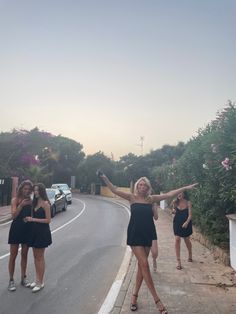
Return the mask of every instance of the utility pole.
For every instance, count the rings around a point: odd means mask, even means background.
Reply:
[[[144,136],[140,136],[140,144],[137,145],[140,146],[141,152],[141,156],[143,156],[143,152],[144,140]]]

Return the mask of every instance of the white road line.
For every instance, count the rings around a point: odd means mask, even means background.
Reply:
[[[0,226],[4,226],[11,223],[13,221],[11,220],[9,221],[8,221],[4,223],[3,222]]]
[[[52,234],[60,230],[68,225],[81,216],[85,210],[86,206],[85,203],[78,199],[77,200],[83,204],[83,206],[82,211],[73,218],[64,224],[59,227],[55,229],[51,232]]]
[[[98,313],[99,314],[106,314],[110,313],[113,308],[118,295],[122,284],[124,279],[127,272],[127,268],[130,262],[131,255],[131,251],[130,247],[127,246],[126,252],[119,271],[116,278],[111,287]]]
[[[126,275],[128,266],[130,262],[131,254],[131,250],[129,246],[127,246],[124,258],[121,265],[115,280],[112,285],[100,309],[98,313],[99,314],[109,314],[113,308],[118,295],[125,276]],[[130,212],[126,206],[114,201],[115,202],[111,201],[124,208],[127,212],[130,217]]]
[[[78,199],[77,200],[83,204],[83,206],[82,211],[73,218],[64,224],[57,228],[50,232],[52,233],[52,234],[62,229],[74,221],[82,215],[85,210],[86,206],[85,203]],[[1,260],[9,256],[10,254],[11,253],[6,253],[8,254],[5,254],[1,256],[0,255],[0,260]],[[19,248],[19,252],[21,249],[22,248]]]

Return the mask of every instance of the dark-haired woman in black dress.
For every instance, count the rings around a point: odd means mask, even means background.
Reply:
[[[180,256],[180,248],[181,238],[184,238],[185,243],[188,250],[188,261],[192,263],[192,245],[190,240],[190,236],[192,233],[192,205],[190,201],[188,200],[188,196],[186,191],[179,193],[177,197],[177,198],[173,203],[173,212],[174,216],[173,223],[173,227],[175,238],[175,247],[177,262],[177,269],[180,270],[182,269],[181,261]]]
[[[44,282],[45,264],[45,257],[44,259],[45,248],[49,246],[52,242],[51,233],[49,223],[50,225],[51,218],[50,203],[47,196],[45,187],[42,183],[37,183],[33,188],[34,195],[32,207],[32,216],[26,217],[26,221],[30,222],[31,229],[31,233],[30,240],[28,245],[33,248],[33,252],[35,265],[36,275],[36,280],[31,284],[32,292],[37,292],[41,290],[44,286]]]
[[[16,197],[12,198],[11,205],[12,222],[10,227],[8,240],[8,244],[10,244],[10,254],[8,266],[10,279],[8,289],[10,291],[16,291],[16,286],[14,280],[14,275],[16,258],[18,254],[19,246],[21,244],[21,285],[28,288],[30,284],[26,276],[27,260],[28,252],[28,248],[27,244],[29,239],[29,227],[24,221],[25,217],[31,214],[31,210],[32,202],[31,197],[33,185],[30,180],[25,180],[20,184],[18,188]]]
[[[196,184],[191,185],[159,195],[151,195],[151,185],[149,180],[145,177],[140,178],[135,184],[134,193],[128,193],[123,191],[119,191],[103,173],[98,173],[99,177],[103,180],[109,189],[115,194],[129,201],[131,210],[131,214],[127,232],[127,243],[131,248],[138,261],[138,271],[137,271],[135,287],[130,306],[131,311],[136,311],[138,308],[137,303],[138,293],[143,280],[144,280],[154,299],[156,306],[161,314],[167,314],[167,310],[162,303],[157,293],[152,279],[148,262],[148,257],[152,244],[152,240],[156,238],[156,232],[153,217],[153,208],[152,210],[153,203],[172,197],[188,189],[192,189]]]

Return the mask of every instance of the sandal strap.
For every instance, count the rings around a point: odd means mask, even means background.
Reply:
[[[163,314],[168,314],[167,310],[166,309],[163,305],[162,303],[162,309],[159,309],[160,313]],[[161,302],[160,298],[159,300],[158,298],[155,302],[155,304],[157,304]]]

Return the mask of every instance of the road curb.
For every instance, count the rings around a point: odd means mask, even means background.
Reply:
[[[133,274],[135,270],[136,263],[136,259],[134,257],[132,253],[131,253],[130,257],[130,261],[128,266],[127,269],[126,274],[119,292],[112,310],[110,313],[111,314],[120,314],[126,297],[131,281]]]
[[[130,263],[132,256],[132,252],[131,250],[128,246],[126,249],[125,255],[117,275],[115,280],[111,287],[103,304],[98,313],[99,314],[104,314],[113,313],[113,309],[117,308],[121,303],[120,310],[122,306],[126,295],[123,290],[122,288],[124,284],[124,282],[127,276],[130,264]]]
[[[121,310],[126,294],[128,287],[126,283],[126,278],[128,277],[130,282],[131,278],[129,268],[131,264],[132,257],[132,253],[131,248],[127,245],[124,257],[119,270],[115,279],[98,313],[98,314],[119,313],[117,310]],[[104,200],[117,204],[126,208],[126,209],[130,209],[129,208],[126,203],[123,202],[116,199],[105,199],[104,197]],[[123,287],[127,287],[126,291]]]

